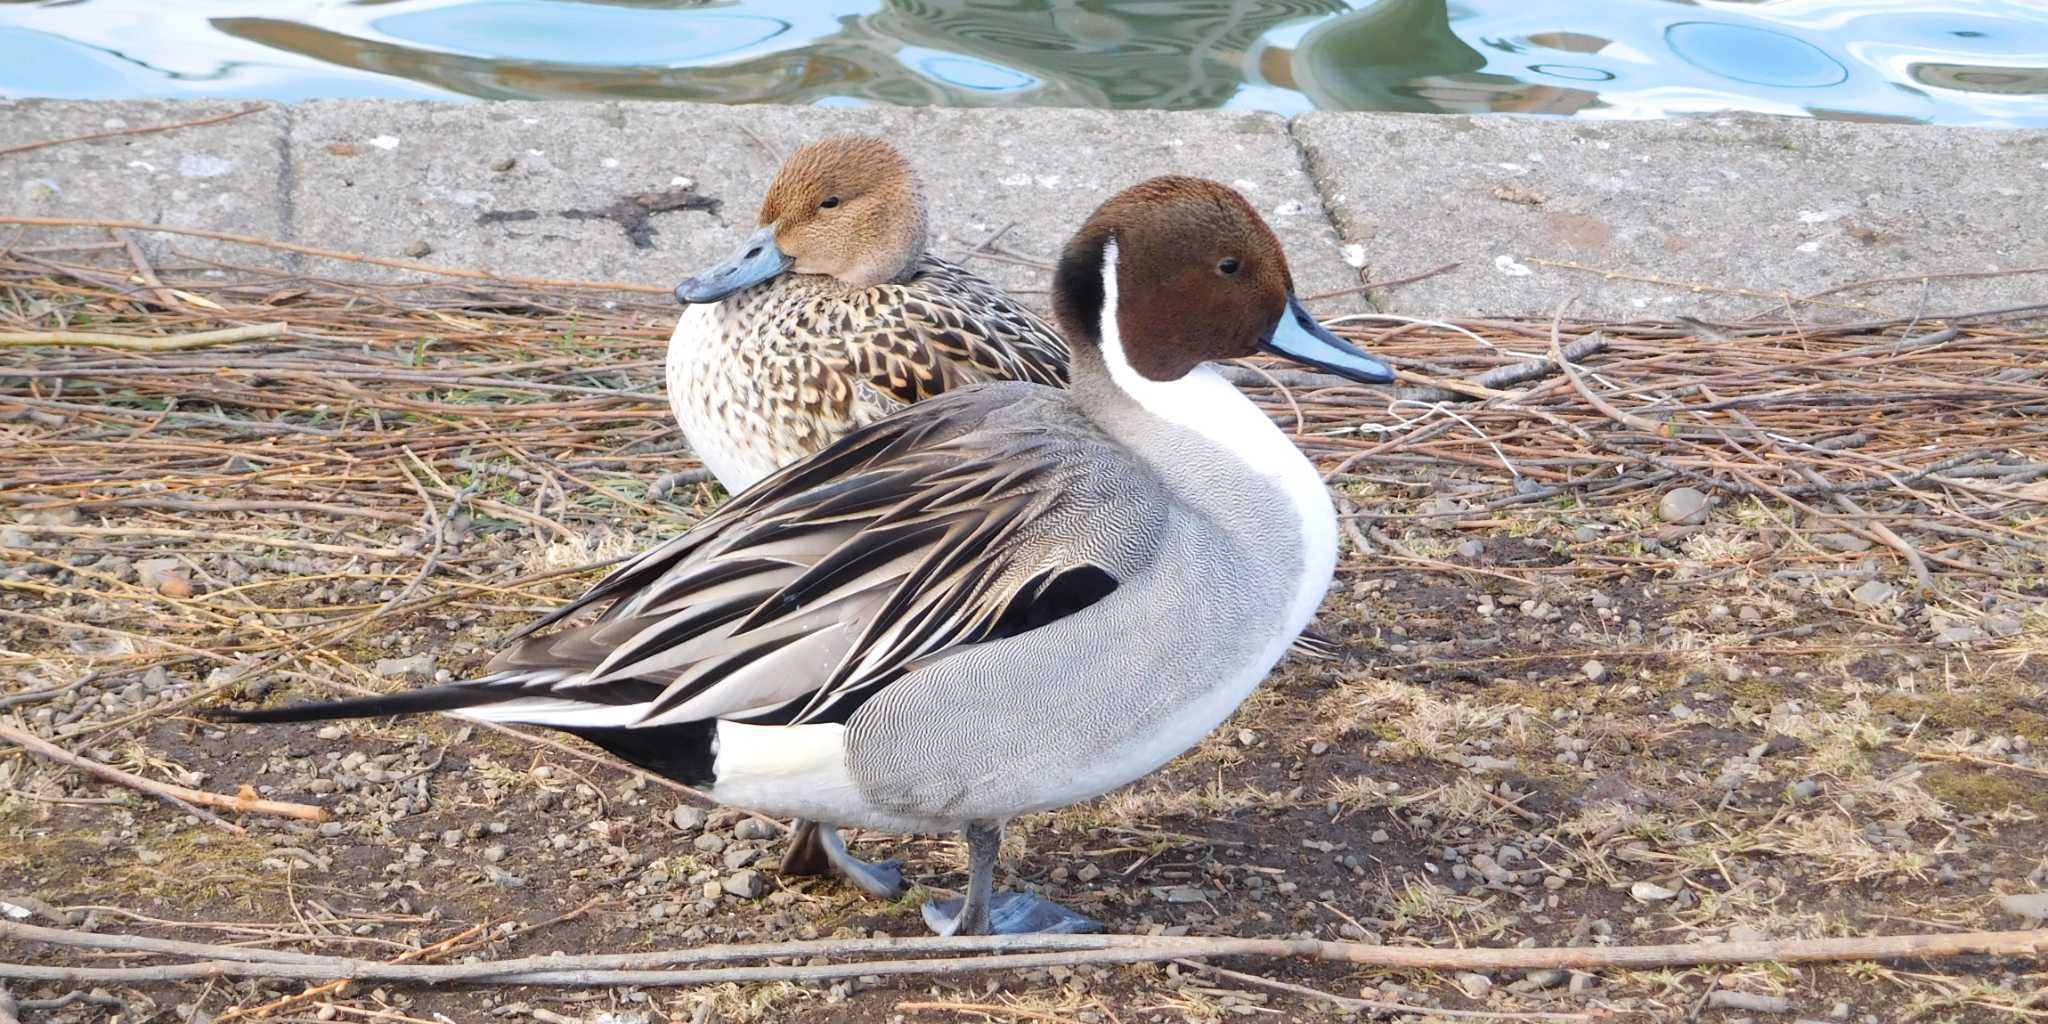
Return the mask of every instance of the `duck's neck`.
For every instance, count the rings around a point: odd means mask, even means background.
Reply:
[[[1148,378],[1131,365],[1118,319],[1114,246],[1105,259],[1104,293],[1095,345],[1074,345],[1071,386],[1077,403],[1092,419],[1150,465],[1188,507],[1199,509],[1220,528],[1274,539],[1301,539],[1308,563],[1327,563],[1334,558],[1335,518],[1327,491],[1315,467],[1261,409],[1212,367],[1203,363],[1176,379],[1161,381]],[[1278,492],[1301,532],[1271,533],[1277,522],[1243,522],[1247,501],[1254,504]],[[1311,574],[1320,571],[1327,581],[1330,564],[1302,566]]]

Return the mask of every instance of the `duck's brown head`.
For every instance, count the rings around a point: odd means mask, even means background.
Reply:
[[[759,228],[725,261],[684,281],[675,291],[682,303],[712,302],[786,272],[824,275],[861,288],[902,278],[923,252],[926,240],[926,213],[918,181],[909,163],[892,146],[878,138],[848,135],[830,138],[803,147],[785,161],[767,191],[759,212]]]
[[[1055,274],[1053,296],[1057,317],[1078,351],[1092,350],[1114,369],[1120,364],[1151,382],[1177,380],[1204,362],[1238,358],[1265,350],[1363,382],[1384,383],[1394,379],[1388,367],[1318,326],[1294,297],[1292,278],[1278,240],[1244,197],[1219,183],[1192,177],[1167,175],[1131,187],[1102,204],[1067,245]]]

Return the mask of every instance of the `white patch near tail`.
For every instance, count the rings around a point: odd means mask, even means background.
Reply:
[[[720,721],[717,726],[712,796],[720,802],[783,816],[794,816],[848,824],[861,824],[866,803],[846,766],[846,726],[835,723],[792,726],[762,726]]]

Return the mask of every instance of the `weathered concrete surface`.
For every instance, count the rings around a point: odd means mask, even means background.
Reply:
[[[1456,260],[1458,271],[1387,291],[1383,306],[1416,315],[1546,315],[1575,293],[1574,315],[1618,318],[1734,315],[1770,309],[1775,294],[1805,295],[1873,277],[2048,267],[2048,132],[1956,129],[1744,117],[1620,123],[1316,112],[1295,119],[1293,127],[1343,236],[1363,245],[1375,278],[1390,279]],[[2048,274],[1936,280],[1926,286],[1925,313],[1955,313],[2048,302]],[[1800,316],[1839,319],[1875,313],[1911,315],[1921,305],[1923,288],[1918,280],[1836,294],[1800,308]],[[1692,290],[1635,278],[1747,290],[1750,294]],[[1633,276],[1612,278],[1541,262],[1563,262]]]
[[[20,215],[128,220],[275,238],[286,238],[290,230],[284,199],[286,111],[273,107],[217,124],[172,133],[132,135],[56,145],[0,156],[0,210]],[[141,102],[33,101],[0,102],[0,151],[19,145],[98,132],[201,119],[245,109],[246,103],[147,101]],[[282,254],[207,240],[137,232],[135,239],[154,261],[175,258],[171,253],[267,268],[286,264]],[[105,243],[110,237],[98,228],[36,229],[25,230],[9,247]],[[127,255],[100,253],[92,260],[111,266],[132,267]],[[64,260],[83,261],[78,253],[62,253]],[[10,239],[15,228],[5,228],[0,240]]]
[[[1093,207],[1115,190],[1157,173],[1193,173],[1235,184],[1263,211],[1286,244],[1304,294],[1357,286],[1360,260],[1382,281],[1458,261],[1458,271],[1379,292],[1380,308],[1406,314],[1546,316],[1574,293],[1576,315],[1615,317],[1731,316],[1768,310],[1782,294],[1808,295],[1851,281],[1905,275],[1907,282],[1832,295],[1800,307],[1802,318],[1957,312],[2048,302],[2048,275],[1934,278],[1923,293],[1918,277],[2048,265],[2048,132],[1926,128],[1758,118],[1612,123],[1373,114],[1307,114],[1289,123],[1268,115],[1050,110],[837,109],[676,104],[323,101],[265,110],[225,123],[0,154],[0,212],[123,219],[222,230],[446,267],[665,286],[722,255],[745,234],[776,163],[799,144],[839,131],[870,131],[895,139],[926,177],[937,249],[961,256],[1032,304],[1045,304],[1046,261]],[[239,109],[222,103],[29,101],[0,102],[0,148],[127,126],[172,124]],[[182,254],[252,266],[297,266],[329,276],[395,280],[416,275],[185,238],[140,236],[156,261]],[[634,198],[678,188],[718,205],[628,217]],[[105,240],[103,232],[38,230],[0,238],[18,247]]]
[[[691,104],[507,103],[460,106],[425,102],[323,101],[294,106],[290,141],[295,238],[308,244],[394,258],[430,247],[427,262],[519,274],[669,284],[728,253],[755,225],[755,211],[780,159],[804,143],[841,131],[873,132],[894,140],[925,177],[937,250],[960,257],[1000,233],[997,255],[973,259],[977,270],[1039,304],[1048,273],[1000,254],[1048,260],[1088,213],[1117,189],[1157,173],[1190,173],[1234,183],[1258,204],[1287,244],[1302,291],[1312,293],[1357,285],[1357,271],[1347,265],[1283,119],[1263,115],[1124,113],[1072,110],[1001,112],[892,108],[729,107]],[[636,237],[602,212],[685,183],[698,196],[718,201],[716,211],[683,209],[652,214]]]

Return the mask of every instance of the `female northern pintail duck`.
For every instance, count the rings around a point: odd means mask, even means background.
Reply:
[[[581,598],[526,628],[477,679],[393,696],[230,714],[245,722],[433,712],[563,729],[735,806],[826,823],[899,831],[962,830],[970,856],[965,900],[928,903],[925,918],[940,933],[1093,930],[1097,923],[1035,896],[991,891],[1002,827],[1011,817],[1093,798],[1150,773],[1215,729],[1273,667],[1317,607],[1334,573],[1337,522],[1316,469],[1261,411],[1207,364],[1266,350],[1367,383],[1392,380],[1387,367],[1316,326],[1296,300],[1278,241],[1241,196],[1214,182],[1171,176],[1137,185],[1106,202],[1066,247],[1054,278],[1055,310],[1076,350],[1071,391],[1013,382],[959,388],[880,420],[764,479],[685,534],[627,562]],[[605,602],[596,620],[543,635],[536,632]]]
[[[919,183],[908,161],[881,139],[844,135],[805,146],[783,163],[761,204],[758,228],[728,260],[685,281],[674,292],[687,307],[669,343],[665,380],[673,412],[692,448],[729,493],[737,494],[764,476],[891,412],[964,384],[1004,379],[1063,386],[1070,354],[1053,328],[986,280],[926,250],[926,213]]]

